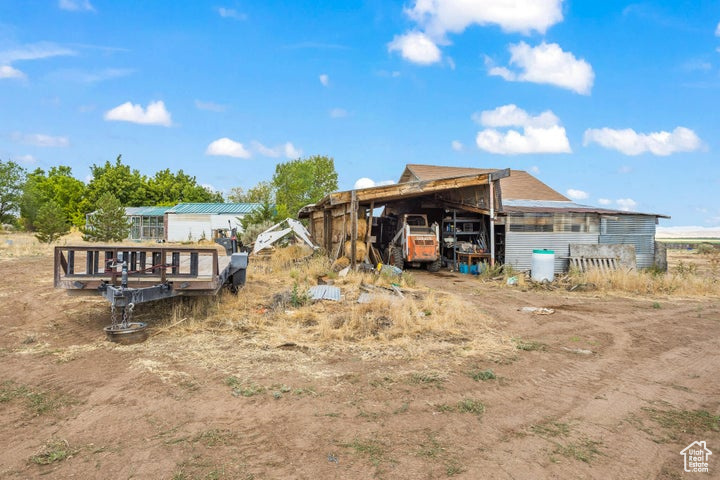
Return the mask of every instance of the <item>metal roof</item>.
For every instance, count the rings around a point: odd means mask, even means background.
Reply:
[[[259,203],[181,203],[171,208],[166,213],[185,214],[247,214],[263,206]]]
[[[663,218],[670,218],[669,216],[658,214],[609,209],[579,204],[571,201],[528,200],[506,199],[503,198],[503,213],[530,213],[534,212],[539,213],[595,213],[603,215],[642,215],[653,216]]]
[[[126,216],[163,216],[165,212],[173,207],[167,206],[142,206],[140,207],[125,207]]]

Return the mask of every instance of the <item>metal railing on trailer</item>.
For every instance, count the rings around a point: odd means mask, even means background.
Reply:
[[[105,329],[109,336],[113,333],[130,328],[133,308],[138,304],[183,295],[215,295],[224,285],[234,292],[245,283],[248,254],[234,251],[227,255],[220,255],[218,249],[210,247],[155,246],[149,247],[100,245],[96,246],[56,246],[54,253],[54,287],[67,290],[69,294],[92,295],[101,295],[111,303],[111,325]]]

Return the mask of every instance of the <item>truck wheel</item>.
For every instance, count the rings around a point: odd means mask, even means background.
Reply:
[[[402,256],[402,252],[398,248],[390,247],[390,260],[393,265],[401,270],[405,269],[404,268],[404,261]]]
[[[438,259],[432,262],[427,264],[427,270],[430,272],[437,272],[441,269],[442,265],[442,260],[443,259],[439,258]]]

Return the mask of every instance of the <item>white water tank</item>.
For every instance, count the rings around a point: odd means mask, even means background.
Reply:
[[[554,279],[554,250],[539,249],[535,249],[532,254],[531,275],[531,280],[538,282],[547,281],[552,282]]]

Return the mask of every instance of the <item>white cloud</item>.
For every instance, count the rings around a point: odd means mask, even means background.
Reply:
[[[70,49],[53,44],[49,42],[40,42],[38,43],[25,45],[7,50],[0,51],[0,64],[9,64],[15,61],[37,60],[57,56],[63,56],[76,55],[76,52]]]
[[[501,77],[508,81],[528,82],[553,85],[574,91],[580,94],[589,95],[592,88],[595,75],[591,65],[583,59],[577,59],[572,53],[563,51],[559,45],[554,43],[549,44],[544,42],[535,47],[530,47],[525,41],[518,44],[510,45],[509,49],[511,54],[510,65],[516,67],[517,72],[505,67],[491,67],[488,75]]]
[[[476,142],[479,148],[491,153],[502,154],[556,153],[571,153],[571,151],[564,127],[555,126],[546,128],[525,127],[522,133],[512,129],[504,133],[494,129],[487,129],[479,132],[476,138]]]
[[[537,166],[533,166],[529,168],[530,172],[536,175],[540,173],[540,168]]]
[[[666,156],[678,152],[690,152],[702,148],[702,142],[695,132],[685,127],[677,127],[671,132],[663,131],[646,134],[638,133],[631,129],[623,129],[619,130],[607,128],[597,129],[589,129],[585,131],[583,144],[587,146],[591,143],[596,143],[607,149],[613,149],[627,155],[637,155],[648,152],[660,156]]]
[[[357,189],[372,188],[370,187],[389,185],[395,184],[395,181],[391,180],[385,180],[377,182],[371,179],[366,177],[362,177],[357,180],[354,185],[353,189]]]
[[[617,199],[616,202],[620,210],[625,211],[629,211],[633,209],[637,206],[637,202],[630,198],[620,198],[622,199]]]
[[[456,65],[454,60],[450,57],[446,57],[446,62],[449,67],[451,70],[455,70],[456,69]]]
[[[0,65],[0,79],[8,79],[12,78],[21,79],[27,78],[25,74],[19,70],[16,69],[9,65]]]
[[[487,127],[506,127],[515,126],[524,128],[522,132],[512,129],[502,132],[494,128],[489,128],[482,130],[477,134],[476,141],[478,148],[495,154],[559,153],[570,153],[571,149],[564,127],[560,126],[558,117],[551,111],[546,111],[536,116],[532,116],[525,111],[512,104],[498,107],[498,108],[473,114],[473,120]]]
[[[195,100],[195,105],[197,109],[202,110],[216,112],[223,112],[228,108],[224,105],[208,101]]]
[[[472,115],[472,119],[477,123],[483,126],[492,127],[528,126],[541,128],[559,125],[559,118],[550,110],[545,111],[536,116],[532,116],[522,109],[513,104],[508,104],[489,111],[476,112]]]
[[[255,140],[251,141],[251,147],[255,152],[264,157],[277,158],[284,155],[287,159],[296,159],[302,155],[302,151],[294,146],[291,142],[287,142],[284,144],[273,147],[269,147]]]
[[[72,11],[90,11],[94,12],[95,9],[89,0],[59,0],[58,7],[63,10]]]
[[[26,164],[32,164],[36,163],[37,159],[32,155],[28,154],[24,155],[23,155],[16,157],[15,156],[15,160],[21,163]]]
[[[112,121],[123,121],[146,125],[158,125],[168,127],[172,125],[171,115],[166,109],[163,101],[156,101],[148,104],[147,109],[145,109],[139,104],[134,104],[127,102],[116,107],[106,112],[104,116],[105,120]]]
[[[348,116],[348,112],[344,109],[340,108],[334,108],[330,110],[329,114],[331,118],[343,118]]]
[[[622,174],[626,174],[631,173],[633,169],[629,166],[627,165],[623,165],[618,169],[618,173]]]
[[[587,199],[590,195],[586,192],[581,190],[575,189],[569,189],[566,191],[566,195],[570,198],[574,200],[580,200]]]
[[[414,31],[401,35],[396,35],[392,41],[388,44],[388,52],[400,51],[403,58],[417,64],[424,65],[428,65],[439,62],[442,56],[440,50],[430,37],[421,32]]]
[[[69,69],[57,71],[51,74],[51,78],[88,84],[93,84],[130,75],[135,71],[131,69],[108,68],[106,69],[91,72]]]
[[[715,30],[715,35],[720,37],[720,22],[719,22]]]
[[[422,26],[426,32],[435,37],[443,37],[447,32],[460,33],[472,25],[498,25],[503,31],[529,34],[533,30],[542,34],[551,26],[563,20],[562,7],[562,0],[415,0],[414,6],[405,11],[408,16]]]
[[[247,15],[232,8],[218,7],[217,10],[219,15],[224,18],[229,18],[237,20],[247,20]]]
[[[329,86],[329,76],[326,74],[323,74],[319,75],[319,80],[322,85],[326,87]]]
[[[16,142],[41,147],[68,147],[70,143],[68,138],[63,136],[52,136],[44,134],[23,134],[19,132],[15,132],[11,134],[11,139]]]
[[[213,185],[208,183],[204,183],[200,185],[207,190],[214,193],[220,191]]]
[[[598,201],[599,204],[602,205],[606,206],[611,204],[613,202],[609,199],[603,198],[599,198]]]
[[[280,156],[282,152],[282,146],[278,147],[273,147],[275,148],[268,147],[257,141],[253,140],[251,143],[252,148],[258,153],[263,156],[267,157],[276,158]]]
[[[451,143],[451,148],[455,151],[462,151],[464,147],[462,143],[461,142],[457,140],[453,140]]]
[[[299,158],[302,154],[302,150],[296,148],[292,143],[288,142],[283,146],[284,155],[285,153],[286,158],[290,159],[294,159]]]
[[[250,152],[244,147],[242,143],[237,142],[226,137],[224,137],[211,142],[208,146],[205,153],[212,156],[226,156],[247,159],[251,157]]]

